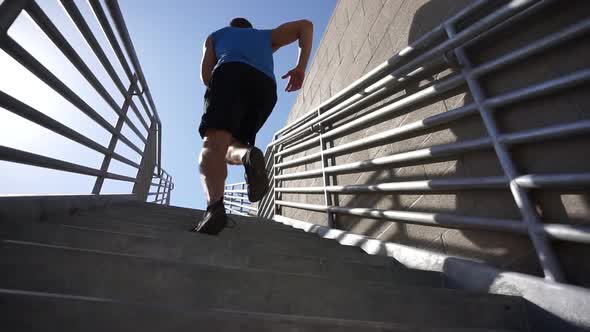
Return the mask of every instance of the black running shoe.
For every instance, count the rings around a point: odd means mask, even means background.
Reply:
[[[245,178],[247,185],[247,192],[250,202],[256,202],[262,199],[269,188],[269,183],[265,168],[265,163],[264,156],[261,150],[255,147],[250,147],[243,158],[243,163],[245,170]]]
[[[213,235],[217,234],[223,230],[227,224],[227,218],[223,202],[223,199],[222,199],[208,206],[203,218],[203,219],[198,222],[192,230],[193,231]]]

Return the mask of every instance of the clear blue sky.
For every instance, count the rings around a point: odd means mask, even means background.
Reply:
[[[202,111],[204,88],[199,78],[199,68],[203,42],[209,33],[226,25],[234,17],[246,17],[258,28],[273,28],[287,21],[305,18],[313,21],[315,27],[314,40],[314,54],[337,0],[309,0],[287,1],[255,0],[228,0],[206,1],[185,0],[155,1],[121,0],[120,4],[163,124],[163,166],[173,176],[176,187],[172,195],[172,205],[203,208],[205,203],[198,175],[197,158],[202,142],[197,131]],[[0,90],[10,94],[60,121],[106,145],[109,137],[100,129],[2,52],[0,52],[0,70],[8,75],[0,76]],[[0,108],[0,144],[75,162],[96,168],[100,167],[101,156],[33,125]],[[3,184],[1,194],[90,193],[94,178],[0,162],[0,180]],[[70,85],[106,118],[112,122],[117,121],[114,113],[87,85],[83,79],[45,37],[41,37],[38,29],[24,14],[10,31],[11,36],[49,67],[57,72],[59,77]],[[279,78],[296,64],[297,46],[291,45],[275,53],[275,73],[278,79],[279,99],[274,111],[257,138],[257,145],[263,149],[270,141],[273,133],[282,127],[296,98],[296,93],[283,93],[284,83]],[[108,82],[104,73],[56,0],[49,0],[38,3],[65,33],[68,39],[92,68],[99,72],[99,78],[114,95],[118,94]],[[106,192],[129,192],[132,185],[108,180],[105,185]],[[76,3],[94,30],[98,31],[86,1],[77,0]],[[234,166],[229,168],[228,182],[243,182],[243,171],[241,167]],[[114,163],[110,170],[130,175],[134,171],[125,166]],[[120,142],[117,151],[129,156],[133,154]],[[119,103],[123,98],[115,98]]]

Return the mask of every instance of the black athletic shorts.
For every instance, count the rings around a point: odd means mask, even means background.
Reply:
[[[274,80],[262,72],[247,64],[238,62],[224,63],[215,70],[204,98],[204,110],[199,128],[200,136],[204,137],[207,129],[220,129],[229,131],[236,140],[254,146],[256,135],[271,113],[277,101],[276,86]]]

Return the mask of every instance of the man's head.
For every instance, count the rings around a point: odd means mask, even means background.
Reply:
[[[240,28],[253,28],[252,24],[246,19],[244,18],[235,18],[231,20],[230,25],[231,27]]]

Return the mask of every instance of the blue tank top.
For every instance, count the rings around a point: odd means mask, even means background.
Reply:
[[[271,30],[261,30],[246,28],[240,28],[226,27],[216,31],[212,34],[215,53],[218,61],[215,67],[216,68],[225,63],[232,62],[241,62],[249,65],[264,73],[275,81],[271,34]]]

